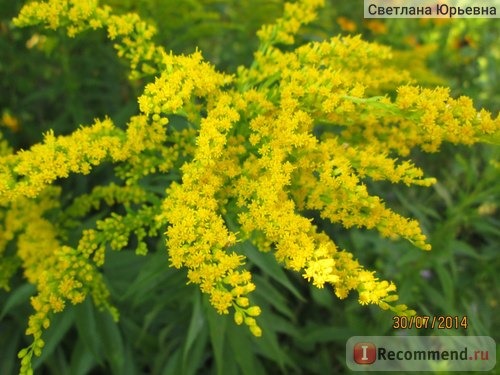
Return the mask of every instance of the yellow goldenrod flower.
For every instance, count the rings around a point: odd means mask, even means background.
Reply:
[[[348,32],[352,32],[356,31],[357,27],[356,23],[349,19],[345,17],[338,17],[337,20],[337,22],[342,30]]]
[[[3,111],[2,116],[0,120],[0,125],[2,125],[10,129],[15,132],[19,130],[20,128],[20,120],[9,112],[7,111]]]

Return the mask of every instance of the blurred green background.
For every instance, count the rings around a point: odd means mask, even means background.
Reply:
[[[47,346],[38,360],[36,374],[279,374],[348,374],[345,364],[345,341],[353,335],[390,335],[404,333],[393,330],[391,314],[374,307],[360,307],[354,295],[340,302],[328,288],[320,290],[308,284],[299,274],[283,271],[269,254],[262,254],[246,242],[240,246],[249,259],[257,288],[253,300],[264,309],[260,321],[265,335],[257,340],[244,330],[234,325],[231,318],[218,316],[195,287],[185,285],[185,271],[168,268],[163,239],[152,239],[150,255],[138,258],[132,250],[108,254],[104,274],[122,318],[116,325],[109,316],[96,311],[89,301],[56,316],[47,334]],[[319,223],[339,245],[353,252],[367,268],[377,270],[379,277],[396,282],[401,300],[422,315],[468,316],[468,330],[403,332],[407,334],[488,335],[499,341],[500,230],[498,210],[500,190],[498,147],[480,145],[470,148],[445,145],[439,154],[412,153],[412,160],[440,182],[432,188],[407,187],[367,182],[370,191],[381,196],[394,211],[419,220],[434,249],[424,253],[405,242],[382,239],[374,231],[348,230],[326,223]],[[40,141],[43,133],[52,128],[56,134],[66,134],[98,117],[108,116],[123,126],[128,118],[139,111],[136,100],[149,78],[128,82],[126,67],[118,59],[103,32],[87,32],[72,40],[60,32],[15,28],[11,21],[24,2],[15,0],[0,0],[0,115],[1,131],[16,151]],[[362,0],[328,1],[317,22],[304,29],[300,37],[305,42],[339,34],[362,34],[365,39],[393,46],[402,67],[410,69],[423,85],[450,85],[454,96],[469,95],[478,107],[488,108],[496,116],[500,107],[498,72],[500,53],[498,19],[419,20],[415,19],[365,20],[362,16]],[[238,65],[249,64],[258,42],[255,33],[263,23],[269,23],[282,13],[283,2],[258,0],[103,0],[122,12],[135,11],[158,26],[157,42],[179,54],[199,50],[221,70],[235,72]],[[17,351],[29,343],[24,331],[31,311],[28,298],[35,290],[16,274],[10,294],[0,290],[0,375],[17,373]],[[99,173],[99,184],[105,173]]]

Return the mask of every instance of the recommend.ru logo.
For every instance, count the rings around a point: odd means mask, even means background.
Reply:
[[[356,336],[350,338],[346,344],[346,364],[352,371],[488,371],[494,368],[496,364],[496,343],[490,336]]]
[[[367,342],[359,342],[354,345],[353,352],[353,360],[358,364],[371,364],[375,362],[376,358],[376,347],[373,343]]]

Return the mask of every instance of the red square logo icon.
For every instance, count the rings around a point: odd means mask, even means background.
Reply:
[[[375,362],[376,358],[376,346],[372,343],[364,342],[354,344],[353,353],[353,357],[354,361],[358,364],[371,364]]]

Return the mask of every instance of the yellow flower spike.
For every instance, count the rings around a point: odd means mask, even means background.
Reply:
[[[36,356],[40,355],[43,347],[42,332],[49,327],[52,314],[62,312],[67,305],[67,301],[74,303],[82,303],[87,293],[92,295],[96,304],[101,308],[108,308],[111,313],[116,313],[107,300],[109,295],[103,283],[101,275],[88,261],[85,257],[68,247],[59,245],[55,226],[43,217],[45,212],[58,207],[57,198],[60,191],[56,188],[49,188],[41,191],[40,195],[35,199],[18,198],[11,204],[8,213],[19,217],[19,221],[15,223],[16,227],[10,229],[19,232],[17,242],[18,252],[26,277],[37,286],[38,294],[30,299],[34,312],[29,319],[26,334],[34,337],[31,349]]]

